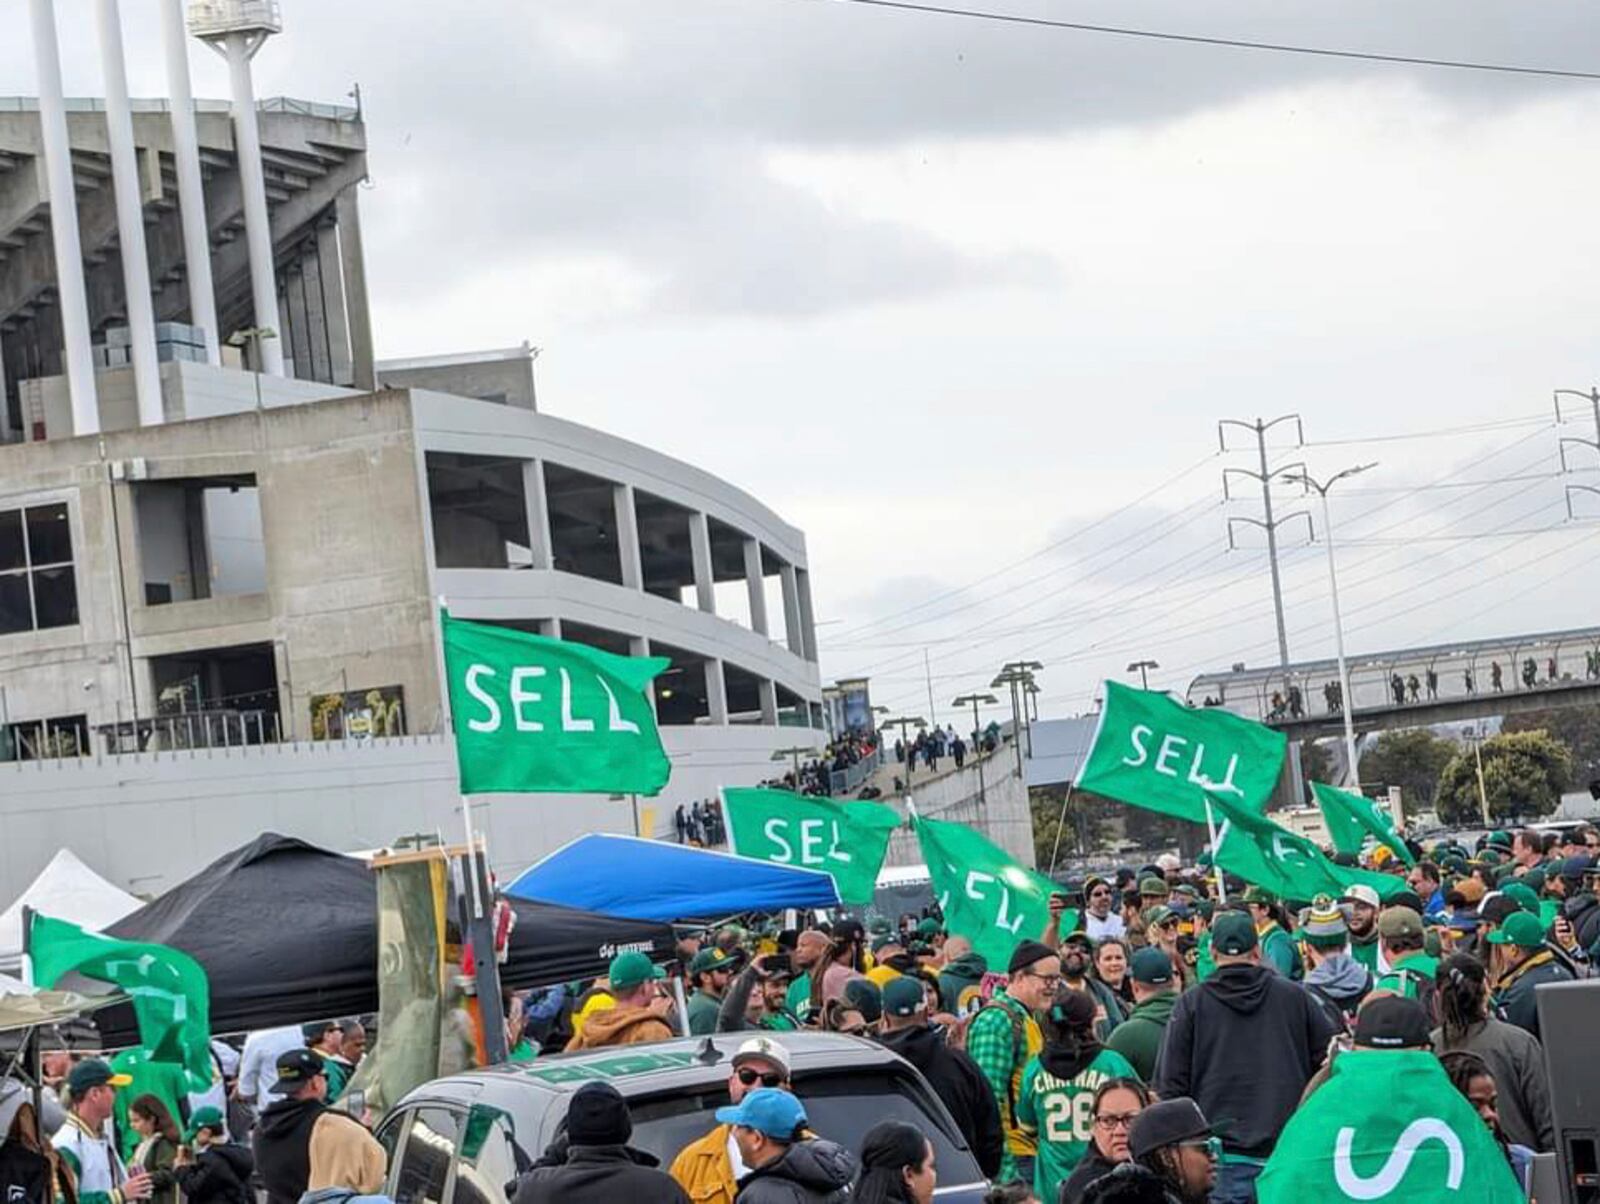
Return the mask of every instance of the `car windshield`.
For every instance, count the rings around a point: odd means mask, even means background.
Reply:
[[[972,1155],[928,1116],[905,1077],[891,1072],[871,1075],[848,1073],[801,1077],[797,1091],[805,1103],[811,1127],[818,1135],[858,1150],[862,1136],[874,1125],[885,1120],[901,1120],[914,1125],[928,1135],[933,1147],[941,1187],[983,1183],[983,1177]],[[698,1139],[717,1123],[711,1112],[729,1103],[726,1090],[712,1090],[630,1100],[634,1129],[630,1144],[659,1157],[665,1167],[685,1146]]]

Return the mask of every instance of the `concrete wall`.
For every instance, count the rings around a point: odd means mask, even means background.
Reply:
[[[913,785],[912,800],[919,814],[929,819],[956,821],[970,825],[1024,866],[1035,868],[1034,832],[1026,787],[1016,773],[1009,745],[983,762],[984,788],[981,797],[976,762],[969,761],[964,769]],[[892,836],[885,865],[895,866],[922,864],[924,860],[915,835],[907,828]]]
[[[188,877],[221,854],[270,829],[345,852],[379,847],[409,833],[438,833],[454,841],[462,831],[452,738],[437,736],[356,743],[317,743],[85,759],[81,761],[0,764],[0,907],[17,896],[61,846],[71,847],[93,868],[134,894],[155,895]],[[591,795],[486,796],[473,800],[478,826],[488,834],[493,867],[503,882],[536,859],[588,831],[633,832],[632,801]],[[772,772],[772,751],[793,742],[793,734],[781,728],[663,728],[663,740],[673,761],[673,778],[658,798],[638,800],[654,836],[669,833],[674,806],[713,798],[722,785],[754,785]]]
[[[532,410],[536,408],[532,356],[525,353],[515,358],[484,359],[471,362],[451,362],[452,357],[440,357],[439,362],[413,361],[379,362],[375,368],[380,387],[430,390],[460,397],[485,400],[521,409]]]

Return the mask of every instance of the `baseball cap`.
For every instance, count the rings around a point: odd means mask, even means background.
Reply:
[[[96,1087],[104,1085],[121,1088],[132,1085],[132,1076],[113,1072],[108,1063],[99,1059],[87,1059],[74,1066],[69,1073],[67,1081],[70,1091],[75,1098]]]
[[[304,1023],[301,1027],[303,1039],[308,1043],[320,1040],[329,1030],[338,1028],[338,1022],[330,1019],[325,1021]]]
[[[1217,916],[1212,926],[1212,944],[1215,952],[1229,956],[1242,955],[1257,947],[1258,939],[1253,920],[1249,916],[1239,912],[1228,912]]]
[[[1408,1049],[1431,1048],[1430,1025],[1426,1011],[1417,1000],[1395,996],[1378,996],[1363,1005],[1358,1014],[1354,1036],[1355,1045],[1381,1049]]]
[[[1519,911],[1506,917],[1502,925],[1487,936],[1489,943],[1500,945],[1515,945],[1521,948],[1530,949],[1539,947],[1544,942],[1544,928],[1539,916],[1525,911]]]
[[[1170,892],[1166,880],[1162,877],[1152,875],[1142,878],[1139,883],[1140,894],[1148,896],[1165,896]]]
[[[792,1061],[788,1049],[775,1039],[763,1035],[749,1039],[742,1043],[732,1057],[732,1064],[736,1069],[743,1061],[759,1058],[779,1068],[786,1078],[789,1075]]]
[[[290,1094],[315,1077],[324,1073],[324,1063],[322,1057],[309,1049],[301,1048],[285,1052],[278,1057],[276,1063],[277,1080],[269,1089],[273,1094],[282,1095]]]
[[[1133,981],[1149,985],[1167,985],[1173,980],[1173,969],[1170,959],[1163,949],[1147,946],[1136,951],[1131,959],[1130,971]]]
[[[942,934],[943,929],[939,921],[927,916],[917,924],[916,931],[919,936],[930,938]]]
[[[1042,960],[1057,956],[1056,951],[1038,941],[1024,939],[1014,950],[1008,964],[1007,974],[1016,974]]]
[[[648,981],[665,979],[665,971],[653,964],[645,953],[634,949],[619,954],[610,961],[608,969],[608,982],[613,992],[627,992]],[[700,959],[698,953],[695,960]]]
[[[738,961],[714,945],[700,950],[691,961],[688,970],[691,977],[703,973],[724,970],[732,972]]]
[[[1269,905],[1277,902],[1277,896],[1271,891],[1257,885],[1250,885],[1243,894],[1242,901],[1246,903],[1264,904]]]
[[[1212,1135],[1211,1126],[1194,1100],[1186,1097],[1178,1097],[1154,1103],[1144,1109],[1135,1119],[1129,1133],[1129,1151],[1134,1159],[1141,1159],[1150,1152],[1184,1141]]]
[[[1489,833],[1485,841],[1485,846],[1495,848],[1510,850],[1513,844],[1510,834],[1502,830],[1496,830]]]
[[[913,1016],[925,1008],[926,1000],[921,979],[909,976],[902,976],[890,981],[882,990],[883,1010],[885,1014],[902,1018]]]
[[[1169,852],[1158,855],[1155,861],[1156,866],[1164,872],[1176,872],[1181,866],[1181,859],[1175,854]]]
[[[185,1131],[184,1140],[191,1144],[196,1140],[201,1130],[210,1129],[220,1134],[226,1133],[225,1124],[220,1110],[213,1106],[204,1106],[195,1110],[191,1117],[190,1124]]]
[[[1580,881],[1585,873],[1590,869],[1593,863],[1593,859],[1586,855],[1576,855],[1561,862],[1560,876],[1571,881]]]
[[[1152,927],[1162,925],[1175,918],[1175,913],[1171,907],[1159,904],[1145,910],[1143,918],[1147,926]]]
[[[1396,939],[1421,938],[1424,934],[1421,917],[1418,912],[1408,907],[1398,906],[1385,909],[1379,916],[1377,927],[1381,938]]]
[[[1360,903],[1376,909],[1381,908],[1381,901],[1375,889],[1369,885],[1358,884],[1347,887],[1341,901]]]
[[[865,931],[860,921],[848,916],[837,921],[833,929],[833,937],[835,941],[842,944],[861,941],[865,935]]]
[[[1521,881],[1517,880],[1506,884],[1502,889],[1502,893],[1508,898],[1514,901],[1525,910],[1535,912],[1539,911],[1539,901],[1537,893]]]
[[[1061,938],[1062,948],[1069,944],[1079,946],[1091,952],[1096,948],[1096,941],[1085,931],[1079,930],[1065,934]]]
[[[1486,888],[1480,879],[1473,877],[1466,877],[1455,884],[1454,890],[1458,891],[1468,902],[1475,905],[1481,902],[1486,892]]]
[[[791,1093],[775,1088],[759,1088],[748,1093],[737,1106],[716,1109],[715,1118],[718,1122],[755,1130],[779,1141],[791,1142],[797,1130],[807,1123],[807,1115],[801,1101]]]

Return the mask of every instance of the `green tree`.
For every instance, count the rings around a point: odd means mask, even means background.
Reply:
[[[1049,871],[1053,856],[1057,862],[1071,854],[1091,852],[1103,847],[1108,832],[1104,817],[1107,807],[1115,805],[1101,796],[1088,792],[1072,790],[1069,798],[1067,785],[1053,785],[1030,789],[1030,806],[1033,822],[1036,863],[1041,873]],[[1059,852],[1056,846],[1059,830]]]
[[[1313,781],[1330,782],[1332,771],[1332,759],[1321,742],[1314,740],[1303,740],[1300,746],[1302,778],[1307,784],[1307,790],[1309,795],[1309,783]]]
[[[1364,787],[1398,786],[1408,815],[1434,807],[1444,769],[1458,753],[1458,746],[1425,728],[1383,732],[1374,746],[1360,756],[1360,777]]]
[[[1483,742],[1481,749],[1484,794],[1493,820],[1514,822],[1544,816],[1555,810],[1572,776],[1572,758],[1568,746],[1541,730],[1499,734]],[[1453,824],[1467,824],[1482,818],[1475,758],[1470,748],[1459,751],[1444,768],[1439,778],[1436,808],[1441,820]]]
[[[1600,707],[1588,706],[1543,709],[1509,717],[1504,720],[1501,730],[1506,733],[1542,730],[1568,746],[1572,756],[1574,781],[1583,784],[1600,777]]]

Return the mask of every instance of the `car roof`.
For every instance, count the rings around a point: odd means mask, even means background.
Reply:
[[[789,1032],[776,1035],[747,1031],[542,1056],[530,1063],[509,1063],[469,1071],[425,1085],[412,1094],[448,1093],[451,1084],[466,1085],[474,1082],[498,1088],[522,1081],[547,1091],[569,1093],[588,1082],[604,1078],[629,1095],[653,1093],[725,1077],[740,1046],[754,1037],[775,1041],[789,1053],[792,1076],[827,1070],[870,1071],[904,1064],[902,1059],[876,1041],[833,1033]]]

